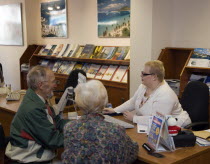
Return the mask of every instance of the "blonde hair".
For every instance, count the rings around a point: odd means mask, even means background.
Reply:
[[[76,104],[85,114],[90,113],[101,113],[108,101],[107,91],[103,84],[98,80],[91,80],[86,83],[79,83],[75,89],[75,100]]]
[[[165,71],[164,67],[163,62],[162,62],[158,60],[153,60],[155,61],[149,61],[145,63],[145,66],[148,66],[150,69],[150,73],[157,75],[159,81],[162,82],[164,79],[165,75]]]

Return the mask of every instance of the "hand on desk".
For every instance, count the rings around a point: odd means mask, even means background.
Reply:
[[[110,114],[115,113],[114,109],[112,108],[104,108],[103,110],[103,114]]]
[[[123,113],[124,118],[128,120],[133,121],[133,116],[135,115],[131,112],[127,111]]]

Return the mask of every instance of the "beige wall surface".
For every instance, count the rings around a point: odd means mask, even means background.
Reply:
[[[5,82],[12,85],[12,89],[20,89],[19,59],[28,45],[30,44],[73,43],[83,44],[90,43],[97,45],[114,45],[118,46],[131,45],[131,59],[130,90],[130,95],[132,96],[140,83],[141,83],[140,72],[143,68],[143,64],[148,60],[157,59],[162,48],[171,46],[176,47],[197,47],[210,48],[210,32],[209,28],[210,24],[209,20],[210,10],[210,0],[137,0],[131,0],[131,38],[97,38],[97,0],[67,0],[68,4],[68,38],[64,39],[55,39],[43,38],[41,37],[40,10],[40,4],[41,0],[0,0],[0,5],[4,4],[21,2],[23,5],[22,11],[23,15],[23,24],[24,46],[4,46],[0,45],[0,61],[3,65],[4,70]]]

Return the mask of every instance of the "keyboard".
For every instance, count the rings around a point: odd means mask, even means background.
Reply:
[[[124,127],[125,128],[134,128],[134,125],[131,124],[121,120],[115,118],[108,115],[104,115],[105,119],[105,121],[118,124],[119,125]]]
[[[8,101],[12,101],[21,99],[20,98],[20,93],[16,92],[11,92],[7,94],[6,99]]]

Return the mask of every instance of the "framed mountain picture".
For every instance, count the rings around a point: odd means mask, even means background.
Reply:
[[[129,38],[130,36],[130,0],[111,0],[113,1],[107,0],[98,0],[98,37],[105,38]]]
[[[41,33],[42,37],[59,38],[67,38],[67,20],[66,11],[67,13],[66,4],[66,0],[54,0],[50,1],[42,0],[41,5]]]

